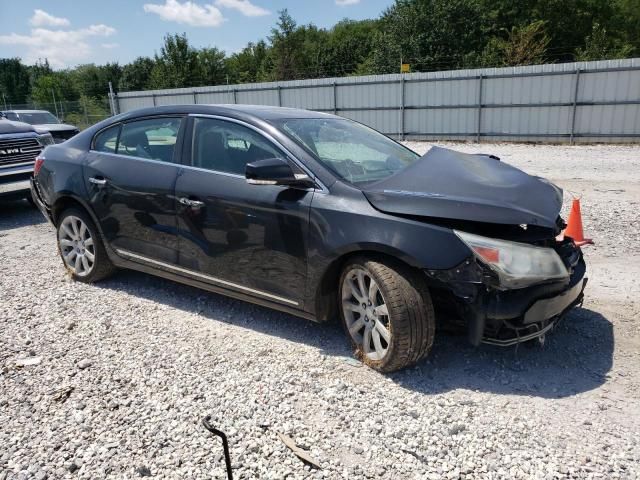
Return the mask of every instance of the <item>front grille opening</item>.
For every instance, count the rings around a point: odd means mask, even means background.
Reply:
[[[35,138],[15,138],[13,139],[4,139],[0,140],[0,166],[4,166],[31,162],[35,161],[35,157],[42,151],[42,147]]]

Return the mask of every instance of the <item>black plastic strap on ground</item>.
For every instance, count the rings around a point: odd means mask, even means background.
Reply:
[[[226,435],[221,431],[212,426],[210,422],[212,417],[209,415],[202,419],[203,426],[209,431],[222,439],[223,446],[228,480],[233,480],[232,470],[228,442]]]

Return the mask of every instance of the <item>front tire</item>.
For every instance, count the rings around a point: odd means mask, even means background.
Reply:
[[[345,267],[340,278],[338,299],[343,325],[355,348],[356,354],[364,363],[381,372],[392,372],[414,364],[427,355],[433,343],[435,332],[435,314],[429,293],[423,278],[415,271],[406,266],[394,261],[369,259],[362,257],[349,262]]]
[[[116,269],[108,257],[98,231],[88,214],[79,208],[72,207],[66,210],[59,216],[57,224],[57,235],[58,251],[65,266],[74,280],[86,283],[92,283],[104,279],[113,273]]]

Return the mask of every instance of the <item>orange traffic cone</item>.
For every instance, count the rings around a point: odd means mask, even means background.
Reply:
[[[568,218],[567,227],[563,232],[563,235],[572,238],[577,246],[581,246],[595,243],[590,239],[584,238],[580,206],[580,202],[578,198],[573,198],[572,207]]]

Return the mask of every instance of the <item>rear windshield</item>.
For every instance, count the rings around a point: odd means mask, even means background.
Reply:
[[[287,119],[276,122],[277,126],[286,134],[309,151],[323,164],[341,178],[353,184],[360,186],[387,178],[416,161],[420,156],[376,131],[350,120],[330,118],[314,118],[310,119]]]

